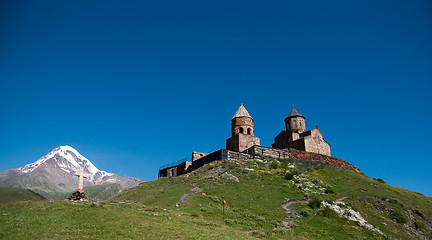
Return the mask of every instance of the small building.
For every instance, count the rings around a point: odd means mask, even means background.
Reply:
[[[254,136],[254,128],[253,119],[243,105],[241,104],[231,121],[232,121],[231,128],[232,136],[226,140],[226,149],[231,151],[242,152],[247,149],[255,145],[260,145],[260,138]]]
[[[275,143],[271,147],[278,149],[288,149],[292,148],[303,151],[310,152],[331,156],[330,145],[323,137],[323,133],[317,127],[313,129],[306,131],[305,117],[301,114],[293,107],[291,111],[285,119],[285,124],[286,130],[278,134],[274,139]]]
[[[159,168],[158,178],[163,177],[176,177],[191,171],[192,169],[192,161],[188,161],[187,158],[176,162],[164,165]]]

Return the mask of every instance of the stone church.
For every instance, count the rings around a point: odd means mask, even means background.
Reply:
[[[330,145],[323,137],[323,133],[317,127],[313,129],[306,131],[305,117],[296,110],[293,105],[293,108],[285,119],[285,126],[286,130],[281,132],[274,139],[275,143],[271,145],[273,148],[282,149],[286,149],[293,148],[299,150],[321,154],[331,156]]]
[[[313,129],[306,131],[305,118],[302,114],[300,114],[294,107],[285,119],[285,126],[286,130],[277,135],[274,140],[275,142],[272,146],[272,148],[279,149],[285,149],[287,150],[291,148],[303,151],[316,153],[324,155],[331,156],[330,145],[323,137],[323,134],[317,127]],[[254,130],[253,119],[243,105],[242,103],[232,119],[232,133],[230,138],[226,140],[226,149],[229,150],[239,152],[243,152],[253,146],[260,146],[260,138],[255,136],[254,135]]]
[[[353,170],[357,172],[361,172],[361,170],[342,159],[331,157],[330,144],[323,138],[323,134],[317,127],[306,131],[305,117],[301,114],[293,107],[291,111],[285,119],[285,130],[280,132],[275,138],[271,148],[269,147],[260,146],[260,138],[255,136],[254,131],[254,120],[242,103],[231,120],[231,137],[226,140],[226,149],[220,149],[208,154],[194,151],[191,160],[184,159],[160,167],[158,177],[174,177],[191,172],[209,163],[219,160],[244,159],[250,159],[257,155],[267,156],[277,159],[288,159],[315,164],[324,164]]]

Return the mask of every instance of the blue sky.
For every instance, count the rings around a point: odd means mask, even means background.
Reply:
[[[100,169],[146,180],[156,179],[159,165],[190,157],[192,151],[210,152],[225,147],[225,140],[230,137],[230,120],[242,101],[254,119],[256,135],[260,137],[262,146],[271,146],[273,139],[284,127],[283,120],[295,104],[297,110],[305,116],[307,129],[318,126],[331,146],[333,156],[342,158],[362,169],[370,177],[381,178],[390,184],[432,196],[432,161],[430,153],[432,86],[432,4],[429,0],[389,1],[216,1],[91,1],[1,1],[0,6],[0,159],[0,171],[18,167],[35,161],[57,146],[70,145],[92,161]]]

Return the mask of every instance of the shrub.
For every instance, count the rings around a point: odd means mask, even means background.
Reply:
[[[326,207],[321,210],[320,210],[318,214],[324,217],[329,218],[337,218],[340,216],[337,213],[328,207]]]
[[[312,209],[316,209],[320,208],[321,204],[321,199],[317,198],[313,198],[308,202],[308,207],[309,205]]]
[[[288,180],[292,180],[294,178],[294,174],[289,172],[288,171],[285,175],[285,179]]]
[[[383,179],[379,178],[374,178],[374,180],[379,182],[382,183],[386,183]]]
[[[310,216],[309,212],[306,210],[301,210],[299,213],[301,216],[308,217]]]
[[[424,226],[425,225],[421,222],[416,221],[414,224],[415,224],[416,229],[422,229]]]
[[[293,180],[293,178],[296,183],[296,180],[294,178],[294,176],[299,174],[299,171],[297,170],[292,170],[288,172],[285,174],[285,179],[288,180]]]
[[[276,169],[280,166],[279,165],[276,161],[274,161],[270,164],[269,168],[270,166],[270,169]]]
[[[330,187],[326,187],[325,190],[326,195],[327,194],[331,194],[335,193],[333,189]]]
[[[279,161],[285,163],[286,164],[290,164],[294,163],[294,161],[290,159],[279,159]]]
[[[401,224],[403,224],[407,223],[407,220],[404,215],[397,211],[393,211],[391,214],[391,218],[397,222]]]

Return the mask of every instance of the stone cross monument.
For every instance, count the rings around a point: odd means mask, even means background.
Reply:
[[[83,167],[80,166],[78,170],[78,171],[75,172],[75,175],[78,176],[78,187],[77,191],[82,193],[84,192],[83,187],[83,182],[84,178],[87,178],[87,174],[83,172],[85,171],[84,170]]]

